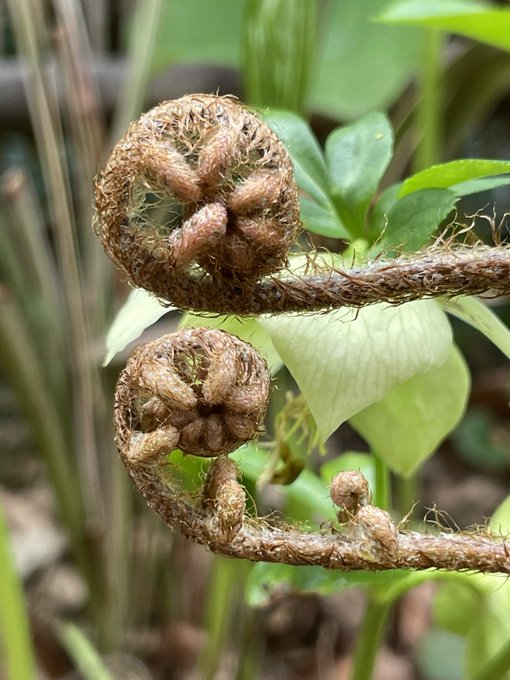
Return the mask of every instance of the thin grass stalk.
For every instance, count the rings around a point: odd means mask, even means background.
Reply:
[[[18,168],[13,168],[0,179],[0,191],[5,200],[6,222],[4,232],[4,245],[7,249],[4,260],[9,290],[15,292],[20,305],[30,319],[30,332],[32,341],[40,357],[41,367],[47,378],[49,391],[63,413],[69,414],[68,383],[66,374],[62,369],[61,357],[65,351],[65,343],[61,296],[58,286],[58,279],[54,260],[46,237],[42,214],[33,185],[25,172]],[[12,269],[18,269],[17,275],[13,273]]]
[[[162,7],[162,0],[138,0],[132,22],[127,50],[128,70],[122,85],[112,127],[111,146],[125,133],[130,122],[137,118],[143,107],[143,102],[149,78],[156,35]]]
[[[111,10],[110,3],[105,0],[82,0],[83,8],[83,12],[87,26],[90,39],[90,45],[95,54],[106,52],[109,48],[110,18]]]
[[[4,289],[0,291],[0,351],[3,372],[8,375],[30,423],[37,443],[46,463],[61,515],[64,519],[74,544],[81,544],[84,513],[79,485],[77,481],[77,472],[69,456],[69,447],[63,436],[59,413],[55,409],[54,404],[41,369],[41,362],[35,351],[25,324],[16,305]]]
[[[64,87],[65,105],[64,109],[72,143],[74,172],[78,175],[75,187],[77,210],[76,218],[80,236],[82,255],[81,259],[84,285],[89,319],[94,333],[103,333],[110,299],[111,271],[90,227],[92,217],[93,189],[93,179],[99,168],[105,149],[105,123],[102,115],[97,84],[93,78],[92,57],[84,19],[79,3],[70,3],[65,0],[55,0],[54,4],[60,24],[56,42],[59,54],[57,65],[61,71]]]
[[[33,680],[36,676],[36,669],[28,616],[24,602],[22,585],[10,550],[8,531],[1,502],[0,504],[0,571],[1,575],[0,582],[0,639],[5,657],[5,668],[8,678],[15,680]]]
[[[25,87],[48,196],[51,219],[54,228],[58,262],[62,278],[62,288],[66,306],[70,341],[69,361],[73,378],[75,414],[74,423],[81,478],[89,518],[99,527],[104,525],[105,517],[94,431],[93,406],[97,385],[97,378],[93,373],[87,324],[76,249],[76,234],[70,199],[69,176],[62,154],[63,141],[58,110],[51,88],[46,85],[42,68],[43,56],[41,45],[41,25],[36,25],[36,17],[41,14],[40,4],[31,0],[8,0],[8,6],[12,20],[19,53],[28,62]]]

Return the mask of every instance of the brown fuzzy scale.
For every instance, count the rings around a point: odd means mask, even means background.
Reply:
[[[118,380],[115,402],[115,417],[117,445],[124,458],[144,460],[158,452],[180,448],[183,452],[203,456],[218,456],[232,451],[258,435],[262,429],[270,388],[270,375],[266,364],[253,347],[218,329],[183,329],[139,347],[133,353]],[[251,400],[246,400],[246,392],[251,395]]]
[[[93,226],[107,253],[135,285],[157,292],[163,296],[186,279],[190,282],[208,272],[220,280],[252,280],[285,266],[288,251],[300,228],[298,193],[293,178],[292,164],[283,145],[270,128],[235,99],[208,95],[190,95],[155,107],[130,126],[126,135],[114,148],[107,164],[96,180],[96,213]]]

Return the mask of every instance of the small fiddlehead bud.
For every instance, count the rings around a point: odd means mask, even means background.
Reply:
[[[352,470],[346,470],[338,473],[332,480],[330,484],[330,495],[334,504],[339,507],[338,518],[340,522],[346,522],[358,513],[359,508],[370,503],[371,498],[371,494],[368,483],[366,479],[361,472]]]
[[[204,95],[193,95],[160,104],[131,125],[126,135],[114,148],[108,163],[96,180],[96,216],[94,227],[108,254],[135,285],[146,288],[167,299],[172,299],[175,287],[198,271],[209,272],[219,279],[246,281],[277,270],[285,264],[289,247],[295,239],[300,225],[297,189],[293,179],[292,165],[284,146],[268,126],[235,99]]]
[[[266,363],[253,348],[236,337],[216,329],[195,328],[183,330],[163,337],[138,348],[133,353],[119,379],[116,393],[115,418],[119,450],[131,458],[141,460],[178,447],[185,453],[206,456],[216,456],[230,452],[257,436],[261,430],[270,390],[270,376]]]

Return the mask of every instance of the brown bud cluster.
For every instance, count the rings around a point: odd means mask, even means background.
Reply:
[[[216,456],[230,452],[257,436],[261,431],[270,390],[270,376],[266,363],[250,345],[227,333],[215,329],[196,328],[182,330],[139,347],[134,351],[119,379],[116,392],[115,417],[118,447],[125,457],[141,461],[153,458],[160,452],[180,448],[183,452],[203,456]]]
[[[107,164],[96,180],[96,213],[93,227],[107,253],[134,284],[171,300],[176,283],[188,277],[197,279],[207,271],[220,281],[246,281],[277,270],[286,263],[288,250],[300,227],[298,195],[290,159],[282,143],[267,125],[234,98],[203,95],[190,95],[155,107],[130,126],[126,135],[114,148]]]

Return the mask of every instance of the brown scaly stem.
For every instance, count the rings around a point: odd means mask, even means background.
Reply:
[[[288,251],[300,231],[298,196],[287,151],[273,132],[243,106],[231,98],[194,95],[160,105],[139,119],[112,151],[111,159],[97,178],[95,230],[109,256],[132,283],[181,308],[201,312],[243,314],[322,311],[343,306],[359,307],[383,301],[397,304],[418,298],[489,292],[495,295],[510,293],[510,249],[503,246],[444,246],[346,271],[318,262],[312,253],[304,270],[292,274],[287,267]],[[253,347],[219,330],[193,329],[170,335],[136,350],[119,379],[116,395],[116,441],[131,478],[149,504],[173,529],[223,555],[296,565],[311,564],[337,569],[437,568],[510,573],[509,547],[504,540],[487,534],[421,534],[399,530],[388,513],[370,504],[370,491],[359,473],[342,473],[331,482],[331,499],[338,507],[338,526],[313,533],[245,515],[246,496],[236,467],[227,454],[258,435],[261,429],[270,389],[268,368]],[[193,494],[182,491],[166,461],[166,454],[177,447],[185,453],[213,458],[204,486]]]
[[[303,274],[292,274],[286,269],[288,252],[300,230],[298,192],[293,178],[291,162],[282,143],[266,125],[235,99],[193,94],[155,107],[132,125],[124,138],[115,146],[109,161],[96,180],[96,214],[93,226],[108,255],[135,286],[142,287],[179,308],[199,312],[246,315],[327,310],[345,306],[360,307],[382,301],[398,303],[421,298],[490,292],[495,295],[510,294],[510,249],[506,247],[464,246],[434,247],[417,254],[386,260],[377,260],[362,268],[343,270],[311,262]]]
[[[487,534],[422,534],[399,530],[388,513],[370,504],[370,492],[363,476],[357,472],[341,472],[332,480],[330,490],[332,502],[338,506],[339,525],[317,533],[270,523],[262,518],[245,515],[246,496],[236,465],[226,454],[259,433],[269,394],[269,375],[267,367],[252,347],[223,331],[197,328],[184,330],[152,342],[135,350],[119,380],[116,396],[117,445],[131,478],[150,506],[174,530],[222,555],[258,561],[279,562],[295,565],[317,565],[338,570],[403,568],[422,569],[433,567],[455,570],[474,569],[479,571],[510,573],[510,545]],[[178,446],[183,452],[213,457],[203,488],[187,494],[180,486],[167,462],[167,452]]]

